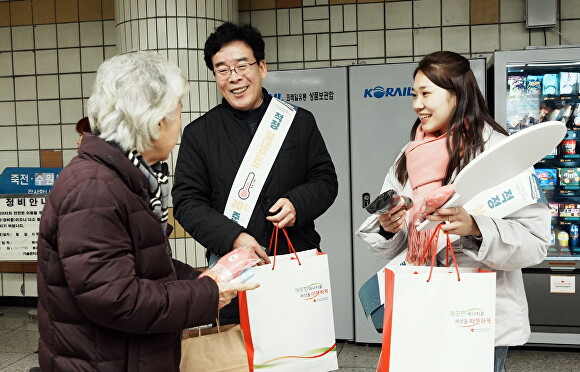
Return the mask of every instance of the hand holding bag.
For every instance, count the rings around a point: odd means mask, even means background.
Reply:
[[[231,324],[220,327],[218,318],[217,327],[187,330],[183,332],[181,348],[181,355],[180,372],[245,372],[249,371],[248,362],[243,336],[240,325]]]
[[[311,372],[337,370],[338,366],[328,263],[327,255],[314,250],[296,253],[284,228],[282,230],[287,239],[291,254],[276,257],[278,228],[274,229],[272,237],[275,241],[274,246],[272,264],[258,266],[252,280],[259,283],[260,287],[252,291],[239,293],[240,313],[240,320],[245,339],[250,369],[265,369],[269,371],[286,372],[306,371]]]
[[[400,372],[419,371],[442,372],[493,372],[495,332],[495,296],[496,282],[495,273],[487,272],[472,268],[458,268],[450,241],[447,235],[447,248],[453,257],[455,270],[445,267],[434,267],[436,252],[433,252],[431,267],[421,266],[385,266],[385,303],[382,350],[377,371],[382,372]],[[426,248],[429,249],[434,236],[439,233],[439,225]],[[432,246],[436,249],[437,243]]]

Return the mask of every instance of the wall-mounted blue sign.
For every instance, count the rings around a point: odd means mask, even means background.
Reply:
[[[0,194],[47,194],[52,187],[62,168],[19,167],[7,167],[0,176]]]

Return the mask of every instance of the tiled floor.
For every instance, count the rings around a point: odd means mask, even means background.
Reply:
[[[38,366],[36,350],[39,336],[37,326],[37,321],[29,316],[28,312],[35,309],[19,307],[0,307],[0,312],[4,314],[0,316],[0,372],[27,372],[31,367]],[[546,349],[519,348],[517,349],[510,349],[506,366],[506,372],[580,372],[580,349]],[[379,358],[380,347],[376,345],[365,345],[342,342],[338,345],[340,372],[374,372]]]

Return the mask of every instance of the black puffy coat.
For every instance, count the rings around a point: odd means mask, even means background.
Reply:
[[[214,322],[217,313],[218,289],[214,281],[208,278],[195,279],[200,272],[171,258],[168,241],[157,216],[150,211],[146,177],[120,151],[96,136],[85,134],[78,154],[60,174],[49,196],[42,214],[38,244],[38,271],[39,363],[42,371],[178,371],[180,358],[180,335],[183,328]]]
[[[281,197],[288,198],[295,207],[297,218],[294,226],[287,229],[293,245],[298,250],[320,248],[320,237],[315,230],[314,220],[327,210],[333,204],[338,192],[338,184],[335,169],[313,115],[309,111],[299,108],[271,170],[246,229],[223,215],[228,195],[241,162],[253,138],[253,134],[239,111],[232,108],[224,98],[222,103],[188,125],[184,130],[175,171],[174,187],[172,192],[175,216],[184,228],[209,251],[221,256],[231,251],[233,242],[241,232],[248,232],[263,246],[267,247],[272,230],[272,223],[266,220],[272,205]],[[278,251],[280,255],[288,252],[286,242],[282,239]],[[272,98],[263,88],[264,100],[266,107]]]

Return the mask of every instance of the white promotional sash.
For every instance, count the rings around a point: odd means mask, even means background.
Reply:
[[[246,152],[232,185],[224,211],[224,215],[242,226],[247,227],[259,196],[296,113],[296,108],[287,103],[273,97]]]

